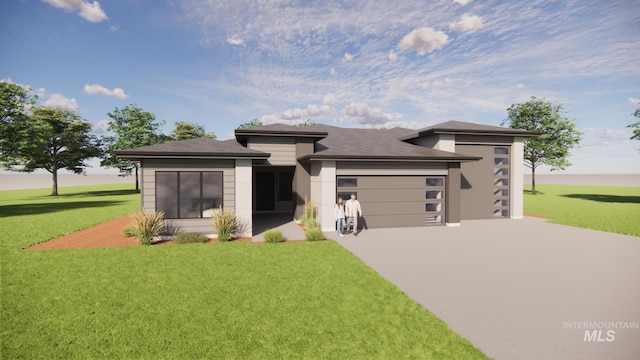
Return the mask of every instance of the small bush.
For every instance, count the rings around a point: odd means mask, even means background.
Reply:
[[[266,243],[276,243],[283,242],[284,238],[282,232],[278,230],[272,229],[267,231],[262,235]]]
[[[178,244],[199,243],[204,243],[208,241],[209,239],[204,234],[192,232],[183,232],[185,233],[180,233],[174,238],[174,242]]]
[[[239,224],[234,210],[226,210],[221,208],[212,215],[212,222],[214,227],[216,228],[218,240],[221,242],[226,242],[232,239],[237,229]]]
[[[318,224],[316,220],[316,210],[314,202],[308,200],[305,196],[304,212],[300,220],[301,224],[307,229],[318,227]]]
[[[315,228],[310,228],[305,231],[305,238],[309,241],[318,241],[326,239],[322,231],[319,227],[313,227]]]
[[[144,210],[131,215],[132,223],[123,229],[123,235],[130,237],[137,237],[142,245],[152,245],[154,237],[159,235],[165,226],[164,213],[163,211],[158,212],[152,209],[144,209]]]

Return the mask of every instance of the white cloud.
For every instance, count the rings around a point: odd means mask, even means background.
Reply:
[[[458,22],[452,23],[450,25],[450,30],[461,32],[467,32],[474,31],[483,27],[483,20],[479,16],[466,14],[463,14]]]
[[[371,108],[365,103],[351,103],[342,110],[342,112],[346,121],[359,124],[368,125],[381,125],[398,119],[402,117],[402,115],[397,113],[385,113],[379,108]]]
[[[61,94],[57,93],[53,93],[43,104],[44,106],[51,107],[59,107],[68,109],[77,112],[78,110],[78,105],[76,99],[72,98],[67,98]]]
[[[320,106],[310,104],[304,109],[296,108],[287,110],[283,112],[275,114],[262,116],[260,119],[264,124],[281,123],[285,123],[291,125],[302,123],[311,117],[326,115],[331,115],[336,113],[336,110],[328,104],[324,104]]]
[[[97,23],[104,21],[108,18],[106,14],[102,9],[99,2],[95,1],[91,3],[84,0],[41,0],[44,2],[54,7],[63,9],[67,11],[77,11],[79,16],[90,22]]]
[[[236,34],[237,35],[233,35],[233,36],[226,39],[227,43],[231,44],[232,45],[243,45],[244,41]]]
[[[525,87],[525,85],[521,83],[518,83],[516,86],[516,88],[520,89],[524,89]]]
[[[615,144],[619,144],[628,140],[629,140],[633,133],[629,130],[622,130],[607,128],[599,128],[587,127],[584,132],[584,139],[581,144],[582,147],[602,146],[606,145]]]
[[[392,61],[396,61],[398,59],[398,55],[392,50],[391,49],[388,55],[388,59]]]
[[[352,60],[354,57],[355,56],[347,52],[345,52],[344,57],[345,60],[348,61],[352,61]]]
[[[441,47],[448,42],[448,36],[444,33],[425,26],[424,28],[416,29],[405,35],[401,41],[397,45],[398,49],[402,50],[413,49],[417,51],[419,55],[424,55]]]
[[[325,105],[333,105],[335,102],[335,98],[333,94],[329,93],[330,94],[326,94],[323,98],[322,104]]]
[[[332,76],[336,75],[336,71],[334,67],[331,67],[330,71],[330,75]]]
[[[457,3],[463,6],[465,5],[470,1],[468,0],[453,0],[454,3]]]
[[[114,88],[112,91],[99,84],[94,84],[90,85],[85,83],[84,88],[85,93],[92,95],[104,95],[114,97],[121,99],[125,99],[129,97],[124,91],[123,89],[119,88]]]
[[[93,123],[92,124],[92,132],[96,134],[103,134],[107,132],[108,131],[108,127],[110,122],[107,120],[100,120],[100,121]]]
[[[629,97],[628,100],[629,103],[633,105],[637,105],[640,104],[640,98],[637,98]]]

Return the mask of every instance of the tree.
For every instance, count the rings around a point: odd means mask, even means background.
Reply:
[[[31,96],[29,87],[25,88],[17,84],[5,81],[0,81],[0,164],[6,166],[17,150],[20,143],[24,139],[28,138],[29,120],[28,111],[31,106],[35,105],[38,96]]]
[[[171,138],[159,132],[160,127],[166,123],[164,121],[160,122],[155,122],[155,114],[145,111],[137,105],[130,105],[120,109],[116,107],[114,111],[106,114],[113,120],[109,123],[108,131],[112,131],[116,135],[104,137],[105,147],[105,156],[101,162],[101,166],[118,168],[120,172],[120,176],[130,176],[135,170],[136,191],[139,191],[139,168],[140,164],[132,162],[128,160],[119,158],[115,155],[115,151],[153,145],[165,142]]]
[[[317,124],[312,120],[310,119],[306,119],[304,122],[297,124],[297,126],[301,127],[313,125]]]
[[[636,121],[636,122],[627,126],[629,128],[633,129],[633,132],[631,138],[632,139],[640,140],[640,121]],[[637,118],[640,118],[640,108],[637,108],[633,114],[631,114]]]
[[[8,165],[11,171],[32,172],[38,169],[43,169],[52,174],[53,183],[51,195],[58,196],[58,170],[66,169],[76,174],[83,174],[88,165],[84,162],[89,158],[100,157],[102,153],[99,139],[95,136],[90,134],[92,127],[91,123],[83,121],[77,113],[69,109],[38,106],[34,106],[28,122],[30,131],[23,133],[29,136],[20,141],[14,154],[10,159]]]
[[[240,125],[239,125],[237,129],[244,129],[253,127],[257,126],[261,126],[264,125],[262,121],[259,120],[254,118],[252,121],[243,123]]]
[[[172,137],[175,141],[179,141],[189,139],[204,137],[215,139],[217,136],[213,133],[207,133],[203,125],[185,122],[176,122],[174,130],[171,131]]]
[[[576,129],[576,125],[573,120],[564,116],[563,104],[554,104],[543,98],[539,99],[533,96],[525,103],[512,105],[507,109],[508,118],[503,121],[502,125],[506,124],[511,128],[540,132],[540,136],[524,139],[524,164],[532,170],[532,194],[536,195],[535,182],[535,172],[539,165],[550,165],[552,171],[563,170],[572,164],[566,159],[570,156],[570,150],[580,142],[582,133]]]

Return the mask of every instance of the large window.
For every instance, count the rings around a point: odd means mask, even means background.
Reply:
[[[221,171],[185,171],[181,172],[175,171],[162,171],[156,173],[156,210],[165,212],[165,218],[202,218],[205,210],[216,209],[223,205],[223,175]]]

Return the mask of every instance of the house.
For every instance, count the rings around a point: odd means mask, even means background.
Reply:
[[[221,207],[234,210],[244,226],[243,236],[252,236],[253,216],[277,212],[286,213],[297,219],[303,214],[305,198],[313,201],[317,208],[318,221],[324,231],[335,229],[334,205],[338,195],[346,199],[354,193],[362,204],[364,215],[361,223],[368,228],[428,226],[458,226],[467,219],[520,219],[523,215],[523,137],[538,135],[529,131],[455,121],[451,121],[418,130],[402,128],[384,129],[344,128],[318,124],[303,127],[275,124],[235,130],[235,139],[223,141],[201,138],[118,151],[117,156],[141,163],[141,207],[165,211],[165,217],[186,231],[212,232],[210,217],[212,209]]]

